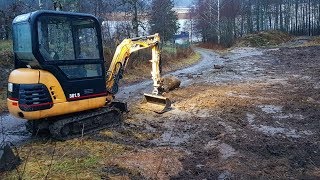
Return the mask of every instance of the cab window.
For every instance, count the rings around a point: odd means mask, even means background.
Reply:
[[[99,53],[97,36],[95,28],[94,29],[93,25],[88,24],[86,25],[82,25],[76,26],[75,30],[77,34],[76,39],[76,44],[75,42],[76,48],[77,46],[76,53],[77,59],[99,59]]]
[[[80,19],[68,17],[50,16],[41,16],[38,21],[38,36],[39,50],[45,61],[56,61],[60,70],[62,71],[67,78],[72,79],[90,78],[102,76],[102,59],[100,55],[98,39],[94,21],[90,19]],[[90,63],[94,60],[98,60],[98,64]],[[65,61],[69,61],[68,65],[62,65]]]
[[[40,52],[43,57],[46,61],[61,60],[75,60],[72,32],[71,22],[65,17],[40,17],[38,24],[39,47]]]
[[[38,23],[38,30],[39,46],[40,52],[46,61],[61,60],[96,60],[100,59],[98,43],[97,34],[95,27],[94,21],[89,19],[84,20],[80,20],[64,17],[44,16],[46,17],[40,17]]]

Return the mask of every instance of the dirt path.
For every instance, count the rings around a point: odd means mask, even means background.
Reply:
[[[106,178],[113,177],[144,179],[253,179],[259,178],[266,179],[298,179],[302,178],[313,179],[320,178],[320,87],[320,58],[318,54],[320,47],[299,48],[262,49],[250,48],[238,48],[225,55],[221,56],[210,50],[198,49],[204,59],[195,66],[172,73],[182,79],[182,87],[167,94],[173,102],[173,108],[170,112],[160,115],[139,109],[139,103],[143,93],[151,91],[151,81],[147,81],[130,86],[122,87],[117,97],[129,101],[130,112],[126,116],[124,125],[107,130],[97,134],[88,136],[87,140],[91,142],[111,143],[126,146],[126,151],[106,158],[100,163],[104,167],[99,169],[99,175]],[[10,129],[16,129],[13,125],[5,134],[10,136]],[[213,67],[220,64],[225,67],[218,69]],[[19,128],[21,123],[16,124]]]

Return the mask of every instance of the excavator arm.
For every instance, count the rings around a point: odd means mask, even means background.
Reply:
[[[153,34],[155,35],[134,38],[132,39],[127,39],[123,40],[121,44],[119,44],[117,48],[107,74],[107,78],[106,87],[109,93],[114,95],[118,92],[119,88],[119,80],[122,79],[124,71],[126,67],[130,57],[131,53],[144,49],[148,48],[152,48],[152,58],[150,61],[152,64],[152,69],[151,73],[153,82],[153,90],[151,94],[144,94],[145,99],[145,103],[141,106],[143,109],[147,109],[159,113],[163,113],[169,110],[171,106],[171,102],[168,98],[164,97],[160,94],[159,89],[161,89],[160,60],[160,50],[159,48],[160,38],[159,34]]]
[[[150,61],[152,64],[152,69],[151,73],[153,81],[154,88],[152,94],[159,95],[158,89],[160,86],[160,50],[159,48],[160,38],[159,34],[153,34],[155,35],[134,38],[132,39],[127,39],[123,40],[121,44],[118,45],[116,50],[112,61],[107,74],[107,80],[106,85],[107,89],[111,94],[115,94],[118,92],[118,88],[119,80],[122,79],[123,74],[129,60],[130,55],[134,52],[144,49],[148,48],[152,48],[152,58]]]

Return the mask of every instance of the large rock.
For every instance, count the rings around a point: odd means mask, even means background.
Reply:
[[[177,88],[179,88],[179,87],[181,83],[181,82],[177,77],[173,76],[167,76],[165,77],[164,77],[161,79],[162,89],[164,92],[168,92]]]
[[[5,144],[0,146],[0,172],[13,170],[14,169],[21,163],[21,159],[14,154],[11,148],[8,144]]]

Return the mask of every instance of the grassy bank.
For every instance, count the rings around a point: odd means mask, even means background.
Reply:
[[[235,44],[235,46],[240,47],[261,47],[276,46],[289,41],[292,40],[293,36],[289,35],[290,34],[284,32],[278,31],[272,30],[274,31],[265,31],[259,32],[252,34],[250,34],[238,39]]]
[[[231,48],[236,47],[269,47],[278,46],[284,43],[288,42],[294,38],[294,37],[284,32],[274,30],[272,31],[264,31],[258,32],[251,34],[246,35],[240,38],[236,39],[234,43]],[[220,52],[226,51],[229,48],[215,43],[205,42],[207,43],[201,43],[197,45],[198,47],[215,50],[215,51]]]
[[[7,86],[7,82],[10,71],[13,69],[13,61],[12,46],[12,42],[10,41],[0,41],[0,70],[1,68],[0,75],[0,112],[5,111],[7,108],[6,102]]]

